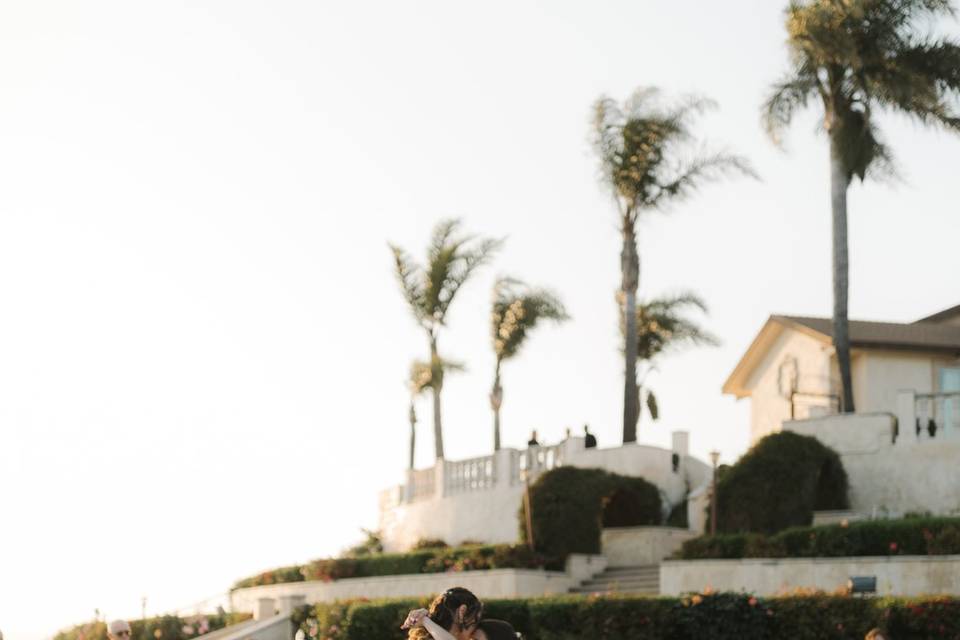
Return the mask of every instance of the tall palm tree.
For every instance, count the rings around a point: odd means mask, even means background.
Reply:
[[[439,370],[441,381],[444,373],[464,371],[464,366],[460,363],[442,360],[435,366],[423,361],[417,360],[411,364],[407,385],[410,392],[409,420],[410,426],[409,469],[413,471],[415,464],[416,428],[417,419],[415,405],[416,399],[428,389],[433,388],[434,373]]]
[[[744,159],[726,153],[700,154],[691,151],[692,135],[690,130],[693,118],[712,104],[706,100],[693,98],[664,105],[656,88],[638,89],[622,107],[610,98],[602,97],[595,103],[593,129],[595,149],[600,161],[602,179],[612,188],[622,238],[620,291],[623,296],[625,325],[623,443],[636,441],[636,428],[639,403],[637,396],[637,359],[636,298],[639,283],[638,224],[640,217],[689,195],[701,183],[729,172],[751,173]]]
[[[689,346],[716,346],[720,341],[701,326],[697,320],[689,316],[688,312],[694,311],[707,314],[707,307],[703,299],[690,291],[638,302],[636,312],[637,360],[640,370],[636,392],[638,405],[638,426],[644,404],[652,419],[657,420],[659,416],[659,405],[653,391],[643,386],[646,378],[655,368],[660,355]],[[625,331],[622,312],[620,330]],[[622,295],[618,295],[622,309]]]
[[[438,348],[438,337],[441,329],[445,324],[449,308],[459,290],[476,270],[489,261],[493,254],[502,244],[502,240],[483,238],[461,234],[459,219],[442,220],[435,228],[427,252],[425,265],[417,264],[401,247],[390,245],[394,258],[396,274],[403,294],[417,322],[427,335],[430,352],[429,362],[432,372],[433,421],[436,459],[444,458],[440,399],[443,381],[442,361]]]
[[[494,416],[494,451],[500,450],[500,410],[503,398],[503,392],[501,382],[501,368],[504,361],[515,356],[535,326],[542,320],[564,321],[569,318],[559,298],[545,289],[533,289],[518,280],[509,278],[499,278],[494,287],[491,320],[492,340],[495,357],[495,374],[490,401]]]
[[[947,129],[960,130],[960,117],[949,101],[960,94],[960,46],[951,39],[920,35],[916,26],[921,20],[954,14],[949,0],[811,0],[791,2],[786,11],[787,42],[791,58],[791,71],[774,86],[763,108],[766,129],[775,142],[779,142],[781,132],[792,120],[795,113],[817,98],[823,108],[822,122],[829,141],[830,159],[833,253],[833,339],[841,379],[843,412],[854,412],[848,322],[848,274],[847,193],[854,176],[863,181],[869,174],[892,172],[892,156],[879,134],[874,113],[878,110],[901,112],[924,124],[938,125]]]

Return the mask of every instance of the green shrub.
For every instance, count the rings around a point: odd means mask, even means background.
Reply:
[[[303,581],[305,578],[300,565],[295,565],[279,568],[263,572],[254,576],[237,581],[232,588],[235,589],[258,586]]]
[[[181,617],[170,615],[129,621],[131,628],[131,640],[142,640],[146,637],[150,640],[189,640],[209,631],[214,631],[249,619],[251,614],[229,613],[222,611],[214,614],[203,614]],[[53,640],[107,640],[106,623],[99,621],[95,621],[63,630],[56,634]]]
[[[414,551],[450,547],[444,540],[438,539],[419,539],[414,545],[412,549]]]
[[[599,553],[602,522],[618,522],[617,526],[657,525],[662,521],[660,494],[655,486],[641,478],[621,476],[598,469],[584,469],[572,467],[559,467],[542,474],[530,488],[530,499],[534,542],[537,550],[550,559],[551,566],[557,566],[571,553]],[[527,541],[526,516],[522,504],[519,511],[521,539]]]
[[[796,596],[767,600],[767,605],[772,612],[772,628],[776,638],[788,638],[799,640],[814,640],[837,639],[862,640],[869,630],[876,627],[883,628],[884,607],[878,607],[876,599],[857,598],[819,594]],[[901,640],[898,634],[892,637]]]
[[[960,554],[960,518],[913,518],[904,520],[884,520],[855,522],[848,525],[836,525],[791,528],[770,536],[755,534],[719,534],[715,536],[701,536],[685,542],[678,555],[685,559],[764,557],[828,557]]]
[[[680,528],[689,528],[688,513],[688,501],[686,498],[672,507],[667,519],[666,523],[668,526]]]
[[[757,640],[788,638],[800,640],[861,640],[869,629],[879,627],[897,640],[960,639],[960,600],[942,597],[918,599],[864,598],[819,594],[759,599],[748,594],[720,593],[715,594],[693,594],[680,598],[558,596],[549,598],[497,600],[486,603],[486,616],[507,620],[528,640],[732,640]],[[297,610],[294,621],[311,640],[401,640],[407,637],[398,627],[410,609],[426,606],[429,598],[323,604]]]
[[[719,531],[732,533],[745,532],[772,533],[793,526],[810,525],[814,510],[831,510],[848,508],[848,486],[846,474],[838,455],[814,438],[786,431],[765,436],[720,477],[717,484],[717,526]]]
[[[509,568],[539,569],[546,565],[545,557],[531,551],[526,545],[510,545],[502,544],[453,547],[436,547],[405,553],[368,555],[355,557],[318,559],[303,566],[289,567],[262,573],[236,582],[233,589],[285,582],[308,581],[329,581],[351,578],[412,574]]]

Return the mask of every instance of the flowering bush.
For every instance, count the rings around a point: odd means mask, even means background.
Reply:
[[[501,568],[542,568],[545,563],[544,558],[532,552],[524,545],[478,545],[455,547],[437,547],[397,554],[379,554],[350,558],[332,558],[315,560],[305,565],[274,570],[241,580],[234,584],[233,589],[285,582],[308,581],[332,581],[346,578],[478,570]]]
[[[792,528],[770,536],[755,534],[719,534],[715,536],[702,536],[685,542],[678,555],[684,559],[771,557],[826,557],[960,554],[960,518],[909,518],[911,519],[869,521],[825,526]]]
[[[567,596],[532,599],[495,600],[486,604],[486,616],[508,620],[528,640],[716,640],[770,640],[784,638],[803,640],[860,640],[872,628],[879,627],[893,638],[919,640],[960,638],[960,600],[948,598],[904,599],[868,599],[818,593],[769,598],[736,593],[700,593],[678,598]],[[296,622],[308,640],[402,640],[407,635],[398,628],[409,609],[426,606],[428,599],[405,599],[401,600],[357,601],[304,607]]]
[[[219,613],[181,617],[169,615],[141,620],[131,620],[131,640],[145,640],[149,638],[164,640],[190,640],[205,633],[238,623],[251,618],[250,614],[237,614],[220,611]],[[56,634],[54,640],[107,640],[106,624],[101,621],[94,621],[67,629]]]

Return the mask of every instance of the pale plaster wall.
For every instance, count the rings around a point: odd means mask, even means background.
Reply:
[[[444,496],[437,493],[432,497],[411,502],[381,501],[379,529],[386,552],[407,550],[421,539],[441,539],[453,545],[468,541],[491,543],[513,543],[519,540],[519,524],[518,513],[522,502],[523,484],[509,481],[510,474],[499,468],[497,484],[486,488]],[[563,465],[583,468],[599,468],[625,475],[642,477],[660,488],[666,514],[671,506],[682,502],[688,490],[695,489],[707,483],[711,472],[708,465],[693,457],[681,455],[679,470],[674,472],[672,466],[672,450],[637,444],[605,449],[582,447],[582,439],[574,439],[564,452]],[[501,450],[499,460],[509,459],[510,450]],[[402,495],[402,491],[390,490],[388,495]]]
[[[832,591],[843,588],[851,576],[877,576],[877,594],[887,596],[960,595],[960,556],[916,556],[782,559],[700,560],[692,561],[674,560],[664,561],[660,567],[660,595],[672,596],[701,591],[708,588],[719,591],[742,591],[764,596],[787,593],[799,588]]]
[[[889,414],[853,414],[784,423],[784,429],[815,437],[839,454],[849,480],[851,509],[862,514],[898,516],[910,512],[930,512],[936,514],[960,514],[960,440],[946,438],[917,440],[910,429],[898,437],[896,444],[892,443],[895,418]]]
[[[947,363],[945,359],[929,355],[898,352],[869,351],[862,354],[859,359],[865,364],[862,371],[856,374],[861,376],[865,389],[863,396],[857,400],[857,410],[870,413],[883,412],[895,413],[897,409],[897,395],[899,391],[908,389],[920,393],[930,393],[935,391],[935,373],[940,363]]]
[[[746,385],[751,391],[751,443],[770,433],[780,430],[782,422],[790,419],[790,401],[781,394],[778,380],[781,363],[789,357],[797,358],[798,390],[805,393],[818,394],[830,393],[829,346],[799,331],[785,329],[778,337],[748,380]],[[811,400],[797,407],[805,413],[816,410]]]
[[[602,531],[602,553],[606,557],[608,566],[612,568],[656,564],[670,556],[681,547],[684,542],[700,534],[687,529],[664,527],[619,527],[617,528],[607,528]]]
[[[514,485],[401,504],[381,511],[379,529],[385,551],[391,552],[410,549],[419,539],[440,539],[452,545],[458,545],[467,540],[489,543],[513,543],[519,539],[519,527],[518,512],[522,501],[523,485]]]
[[[465,587],[481,598],[533,597],[566,593],[584,580],[602,571],[605,563],[599,559],[592,564],[588,562],[578,566],[577,570],[567,572],[515,569],[501,569],[452,573],[416,574],[346,579],[328,582],[312,581],[260,586],[235,590],[230,595],[232,611],[253,612],[260,598],[278,598],[295,595],[304,597],[307,603],[328,602],[362,597],[367,598],[431,597],[455,586]]]
[[[291,640],[293,636],[292,626],[288,612],[278,615],[272,615],[258,620],[248,621],[197,637],[206,640]],[[242,611],[252,612],[253,608]]]

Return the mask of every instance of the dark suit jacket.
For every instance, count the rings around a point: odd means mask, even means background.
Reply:
[[[518,634],[511,625],[505,621],[493,619],[483,619],[478,626],[482,630],[489,640],[517,640]]]

